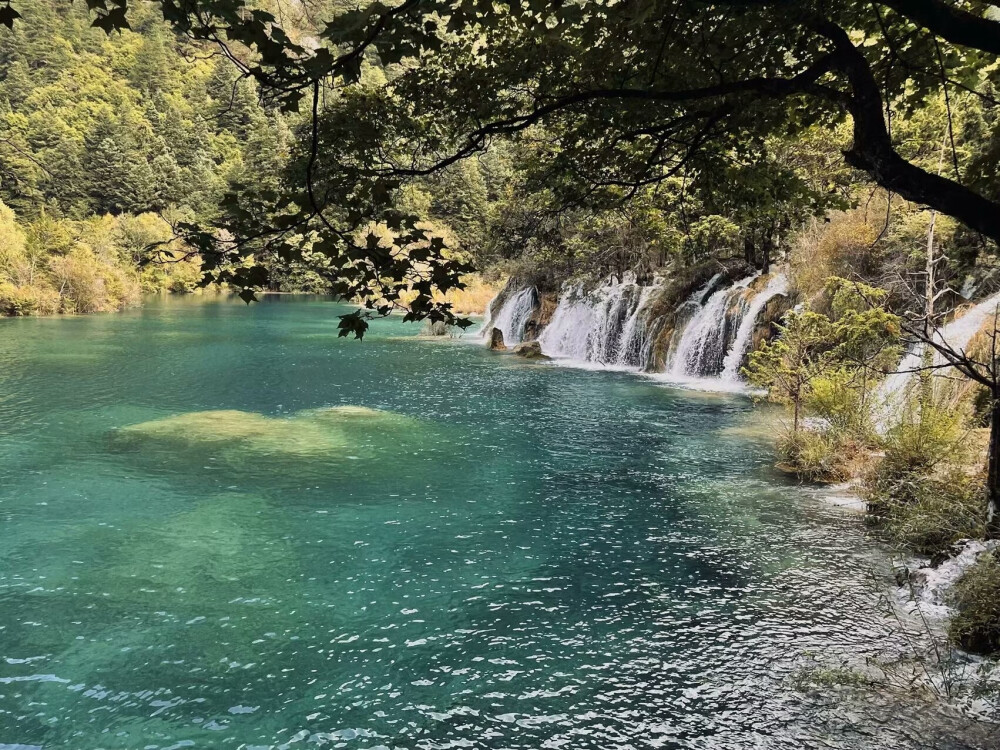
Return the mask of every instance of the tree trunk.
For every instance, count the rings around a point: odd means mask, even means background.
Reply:
[[[935,274],[934,235],[936,216],[936,210],[931,210],[926,250],[925,269],[925,307],[926,331],[932,336],[935,319],[935,309],[934,305],[936,288]],[[934,348],[925,344],[921,363],[922,369],[919,375],[919,413],[922,421],[933,402],[933,378]]]
[[[994,388],[992,395],[989,448],[988,453],[988,478],[987,482],[988,498],[988,528],[991,536],[1000,536],[1000,386]]]
[[[991,536],[1000,536],[1000,388],[995,388],[992,394],[992,398],[988,455],[988,477],[987,481],[988,501],[987,517],[988,529]]]

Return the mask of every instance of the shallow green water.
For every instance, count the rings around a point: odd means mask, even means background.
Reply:
[[[222,300],[166,300],[125,315],[0,322],[0,748],[502,748],[987,747],[979,726],[907,698],[800,686],[803,670],[908,654],[895,621],[886,617],[870,572],[884,570],[883,554],[865,539],[859,519],[784,481],[771,470],[767,444],[746,436],[747,401],[673,391],[631,375],[559,368],[492,355],[476,345],[417,339],[418,327],[379,321],[362,344],[335,338],[335,304],[279,297],[251,307]],[[328,409],[349,404],[381,412]]]

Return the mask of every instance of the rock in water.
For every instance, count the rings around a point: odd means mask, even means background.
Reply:
[[[507,348],[504,342],[503,332],[498,328],[494,327],[491,332],[489,346],[490,350],[499,351],[503,351]]]
[[[512,349],[513,354],[529,359],[549,359],[543,352],[539,341],[534,340],[520,343]]]

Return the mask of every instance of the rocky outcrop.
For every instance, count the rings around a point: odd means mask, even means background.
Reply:
[[[498,328],[495,327],[491,330],[489,342],[489,349],[495,351],[505,351],[507,348],[504,342],[503,332]]]
[[[525,325],[524,332],[524,337],[526,341],[537,339],[545,327],[550,323],[558,305],[558,295],[551,293],[544,293],[539,296],[539,303]]]
[[[516,345],[512,351],[513,354],[527,359],[550,359],[543,352],[540,342],[536,340],[522,342]]]
[[[775,338],[778,332],[778,326],[785,314],[794,307],[793,295],[788,294],[774,296],[768,301],[759,315],[752,337],[752,341],[749,351],[755,351],[760,348],[763,343],[768,342]],[[745,367],[748,356],[743,363]]]

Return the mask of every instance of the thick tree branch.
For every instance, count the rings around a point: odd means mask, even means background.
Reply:
[[[891,8],[901,15],[926,28],[934,34],[952,43],[994,54],[1000,55],[1000,22],[970,13],[942,0],[881,0],[882,4]]]
[[[854,123],[854,144],[844,155],[850,165],[868,173],[883,187],[913,202],[928,205],[961,221],[971,228],[1000,243],[1000,205],[955,181],[927,171],[905,160],[894,148],[884,119],[884,104],[879,87],[866,58],[854,45],[846,31],[828,20],[820,20],[813,23],[817,32],[832,42],[835,50],[837,67],[847,76],[852,92],[846,103]]]
[[[484,148],[491,137],[515,134],[543,121],[549,116],[582,104],[598,101],[643,101],[681,104],[709,99],[717,99],[746,94],[779,99],[803,93],[820,94],[826,99],[842,100],[839,92],[821,86],[817,81],[834,68],[833,55],[824,55],[803,71],[789,78],[756,77],[703,87],[677,90],[667,90],[636,88],[615,88],[586,90],[556,98],[530,111],[486,124],[468,133],[465,144],[455,152],[427,167],[393,168],[392,174],[407,176],[424,176],[438,171]]]

